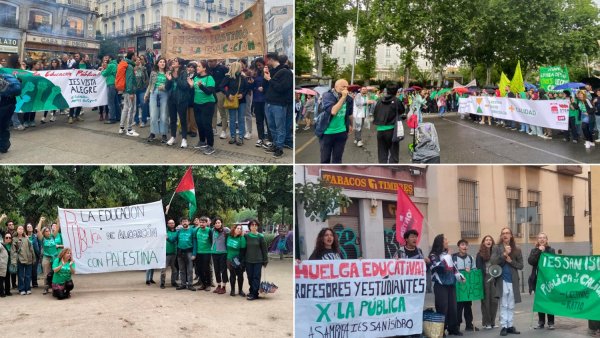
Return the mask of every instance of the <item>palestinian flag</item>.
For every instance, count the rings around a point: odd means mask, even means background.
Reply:
[[[192,170],[191,165],[182,178],[177,187],[175,192],[181,197],[188,202],[189,206],[189,218],[192,220],[197,208],[196,205],[195,189],[192,174]]]

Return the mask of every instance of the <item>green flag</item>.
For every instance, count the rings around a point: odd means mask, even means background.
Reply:
[[[565,256],[543,253],[539,259],[537,279],[533,311],[553,314],[559,316],[596,320],[600,319],[600,256]]]
[[[520,61],[518,61],[513,77],[510,83],[510,87],[512,92],[514,93],[518,93],[526,91],[525,90],[524,81],[522,75],[520,64]]]
[[[501,96],[504,97],[507,95],[506,90],[506,86],[510,86],[510,82],[505,74],[502,71],[500,81],[498,85]]]

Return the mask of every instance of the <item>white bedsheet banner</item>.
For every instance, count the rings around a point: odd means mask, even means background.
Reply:
[[[73,255],[76,265],[76,273],[83,274],[133,270],[144,270],[164,267],[166,259],[166,226],[163,211],[162,200],[152,203],[101,209],[58,209],[64,246],[72,249]]]
[[[418,334],[422,333],[422,322],[426,280],[425,261],[405,259],[395,260],[373,259],[339,260],[304,261],[295,266],[295,337],[377,337]]]
[[[568,130],[569,104],[567,100],[531,100],[502,97],[471,96],[467,98],[459,98],[459,108],[458,113],[465,114],[472,114],[488,116],[505,120],[511,120],[519,122],[552,129],[563,130]]]

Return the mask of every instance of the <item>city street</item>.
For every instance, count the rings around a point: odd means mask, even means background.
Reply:
[[[215,153],[207,156],[192,147],[198,143],[198,137],[188,137],[188,149],[179,149],[180,137],[177,138],[177,143],[170,147],[158,141],[149,144],[146,139],[150,131],[149,126],[133,128],[141,135],[137,137],[130,137],[118,133],[119,124],[105,124],[98,120],[98,112],[85,108],[84,121],[68,125],[66,115],[57,116],[56,122],[41,124],[39,121],[43,115],[40,111],[36,116],[36,127],[20,131],[11,129],[11,147],[8,152],[0,155],[0,162],[7,164],[13,163],[26,164],[56,164],[67,163],[90,164],[231,164],[241,163],[291,164],[293,159],[292,151],[284,148],[284,156],[278,159],[273,158],[271,153],[265,153],[263,148],[255,147],[257,136],[256,128],[253,128],[252,140],[245,140],[244,146],[228,145],[228,139],[224,140],[215,135]]]
[[[600,337],[599,331],[595,333],[588,330],[588,320],[560,317],[555,317],[555,330],[550,330],[546,329],[540,330],[534,330],[533,327],[537,324],[538,314],[532,312],[534,296],[527,293],[521,293],[522,302],[515,305],[514,320],[514,325],[521,335],[508,335],[511,337],[542,337],[551,338]],[[499,337],[500,332],[500,328],[488,330],[482,329],[480,302],[473,302],[472,307],[474,318],[474,325],[481,330],[478,332],[470,332],[464,331],[465,324],[463,319],[463,323],[460,329],[465,336],[482,337]],[[426,295],[425,304],[425,308],[435,308],[433,292]],[[499,325],[499,312],[497,316],[496,325]]]
[[[428,114],[424,117],[424,121],[434,123],[438,134],[441,152],[441,163],[542,163],[600,163],[600,149],[585,149],[583,140],[577,144],[564,142],[562,137],[556,130],[552,140],[547,140],[500,127],[477,124],[468,119],[462,119],[455,113],[449,113],[443,119],[434,114]],[[364,129],[363,134],[364,147],[358,147],[353,143],[354,137],[353,133],[349,135],[343,157],[343,163],[377,163],[377,143],[376,132],[373,125],[371,130]],[[320,153],[318,140],[314,134],[314,129],[304,131],[301,124],[300,130],[296,132],[296,163],[319,163]],[[408,144],[412,142],[412,136],[408,135],[408,129],[405,124],[405,138],[400,144],[400,163],[411,163],[410,156],[408,152]]]

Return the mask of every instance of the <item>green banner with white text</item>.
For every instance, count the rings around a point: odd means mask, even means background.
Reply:
[[[456,286],[457,302],[472,301],[480,300],[484,298],[483,287],[483,282],[482,271],[478,269],[474,269],[469,272],[465,270],[461,270],[460,272],[465,278],[465,282],[457,282]]]
[[[596,320],[600,319],[600,256],[564,256],[542,253],[538,265],[538,274],[533,311],[553,314],[559,316]]]
[[[555,66],[553,67],[540,67],[540,87],[544,89],[546,92],[554,90],[554,87],[570,82],[568,70],[567,68],[559,67]]]

